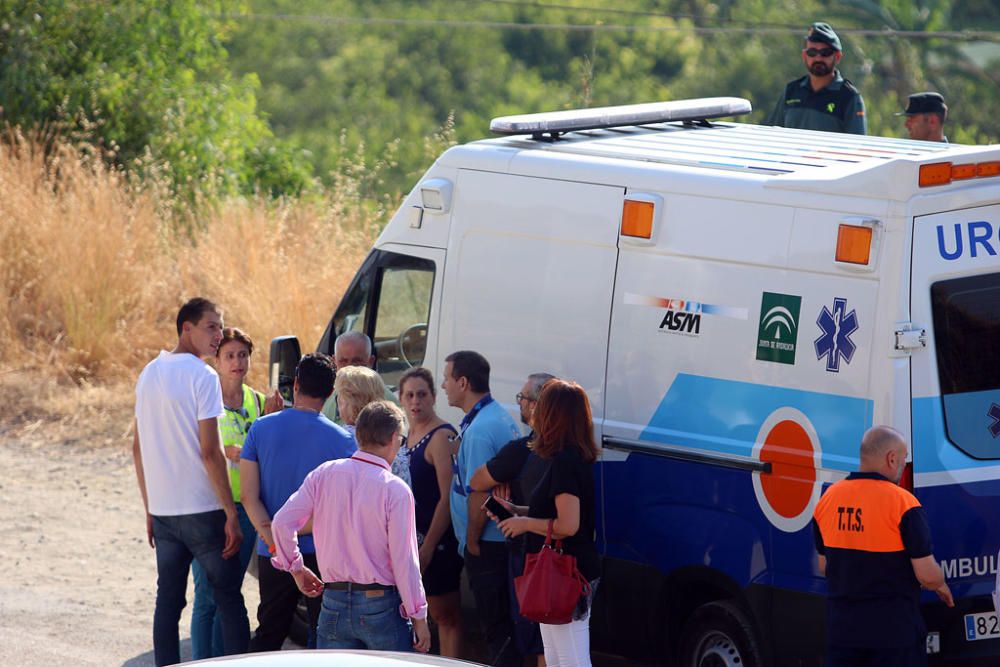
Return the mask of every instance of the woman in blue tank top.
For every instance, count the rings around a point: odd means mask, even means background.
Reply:
[[[413,368],[406,372],[399,381],[399,398],[409,421],[409,432],[404,446],[409,452],[410,483],[414,494],[416,527],[420,544],[419,559],[430,615],[437,623],[441,656],[458,657],[460,653],[460,612],[459,581],[463,564],[451,525],[449,495],[452,473],[452,458],[457,450],[457,444],[452,442],[456,429],[436,415],[434,408],[436,393],[432,374],[426,368]]]

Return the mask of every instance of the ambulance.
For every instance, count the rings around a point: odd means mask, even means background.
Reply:
[[[748,100],[710,98],[496,118],[490,128],[501,136],[450,148],[436,160],[388,223],[333,314],[318,350],[330,354],[337,334],[364,330],[375,343],[378,370],[391,386],[410,366],[426,366],[440,379],[446,355],[461,348],[479,351],[492,363],[491,394],[516,416],[515,395],[529,373],[545,371],[580,383],[589,394],[601,456],[595,470],[598,498],[596,539],[604,571],[591,621],[593,647],[644,663],[689,666],[822,665],[824,652],[826,579],[819,573],[809,520],[824,488],[857,468],[859,443],[867,427],[887,423],[904,433],[912,448],[904,481],[924,506],[956,606],[949,610],[928,591],[922,595],[931,664],[1000,665],[1000,628],[992,602],[1000,529],[1000,145],[976,147],[758,126],[731,120],[750,111]],[[294,337],[284,337],[272,345],[272,382],[287,385],[300,349]],[[438,392],[438,413],[456,424],[461,416]]]

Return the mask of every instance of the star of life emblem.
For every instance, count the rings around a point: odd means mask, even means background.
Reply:
[[[851,339],[851,335],[859,328],[856,310],[847,311],[847,298],[834,298],[832,311],[824,306],[816,322],[822,333],[814,342],[817,359],[822,359],[826,356],[826,371],[835,373],[839,372],[841,359],[849,365],[856,350],[856,345]]]

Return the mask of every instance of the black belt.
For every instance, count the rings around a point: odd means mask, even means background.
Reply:
[[[350,582],[329,582],[324,584],[325,589],[332,590],[338,590],[351,592],[378,591],[393,591],[397,588],[393,585],[387,585],[376,583],[362,584]]]

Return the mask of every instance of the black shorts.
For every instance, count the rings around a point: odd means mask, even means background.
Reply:
[[[463,565],[463,559],[458,553],[457,540],[442,539],[437,546],[433,557],[422,577],[426,596],[437,596],[457,592],[460,587],[460,578]]]

